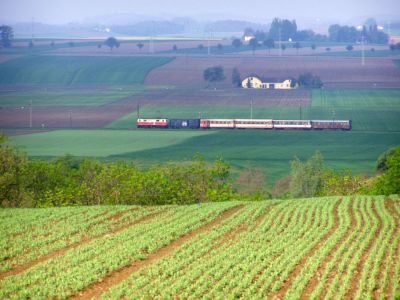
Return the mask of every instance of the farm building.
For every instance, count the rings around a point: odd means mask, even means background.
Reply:
[[[288,78],[282,79],[275,79],[261,78],[257,76],[250,76],[245,78],[242,82],[242,88],[246,88],[267,89],[291,89],[296,87],[297,86],[292,84],[292,79]]]

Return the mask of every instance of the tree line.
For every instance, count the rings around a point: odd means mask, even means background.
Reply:
[[[316,42],[340,42],[351,43],[360,42],[363,40],[367,43],[386,44],[389,39],[389,35],[382,31],[374,19],[369,19],[362,25],[358,28],[354,26],[343,26],[336,24],[331,25],[328,30],[328,35],[319,34],[314,32],[313,30],[298,30],[297,24],[295,20],[291,20],[275,18],[272,22],[268,31],[258,30],[254,30],[251,28],[245,28],[243,35],[246,36],[253,37],[258,43],[267,44],[271,44],[271,41],[288,41],[299,42],[303,41]],[[239,42],[235,40],[234,46],[237,46]]]
[[[197,154],[192,161],[183,163],[170,163],[151,166],[147,169],[140,169],[130,161],[103,162],[93,159],[80,159],[69,155],[53,160],[29,160],[25,154],[6,142],[5,136],[0,135],[0,207],[41,207],[87,205],[110,205],[125,204],[148,205],[181,204],[237,200],[262,200],[270,198],[288,198],[364,194],[391,194],[400,193],[400,147],[388,150],[377,161],[377,176],[370,178],[354,174],[349,170],[335,171],[324,166],[322,154],[317,152],[308,160],[303,162],[296,158],[291,163],[291,171],[288,176],[277,181],[272,189],[266,188],[264,172],[257,170],[243,170],[237,180],[233,178],[229,163],[222,159],[217,159],[212,163],[207,163]]]

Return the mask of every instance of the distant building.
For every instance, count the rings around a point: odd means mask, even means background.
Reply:
[[[296,87],[296,84],[293,84],[293,80],[289,78],[284,79],[262,78],[259,77],[254,75],[255,76],[250,76],[246,78],[242,81],[242,88],[268,89],[291,89]]]
[[[253,35],[244,35],[243,38],[244,42],[250,42],[251,38],[252,39],[256,37]]]

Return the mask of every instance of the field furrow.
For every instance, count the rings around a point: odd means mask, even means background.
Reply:
[[[0,299],[7,299],[194,299],[395,299],[399,293],[400,259],[400,199],[396,195],[389,197],[380,196],[368,197],[333,197],[317,199],[275,200],[256,202],[229,202],[176,206],[132,207],[114,207],[110,210],[99,207],[74,208],[39,210],[0,210],[0,220],[16,224],[21,223],[20,227],[5,226],[1,234],[12,243],[13,239],[10,234],[17,233],[16,241],[26,238],[31,239],[33,247],[25,252],[19,252],[15,257],[36,249],[49,250],[56,236],[63,240],[70,238],[79,240],[19,265],[9,272],[22,268],[18,274],[9,274],[0,278]],[[75,224],[65,225],[78,220],[82,225]]]

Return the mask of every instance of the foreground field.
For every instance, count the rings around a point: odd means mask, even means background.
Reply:
[[[242,297],[249,299],[305,299],[309,298],[346,299],[390,299],[399,294],[400,256],[400,199],[396,196],[367,198],[329,198],[246,203],[238,202],[157,207],[95,207],[40,209],[4,209],[0,211],[0,219],[2,225],[0,251],[0,297],[4,299],[41,298],[57,298],[86,299],[100,297],[105,299],[170,298],[194,298],[233,299]]]

